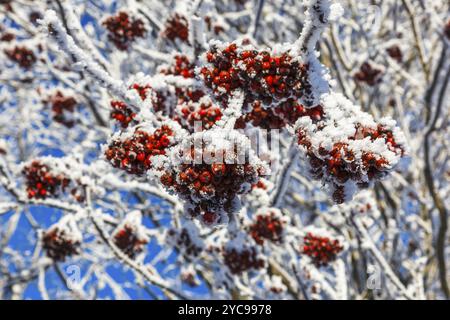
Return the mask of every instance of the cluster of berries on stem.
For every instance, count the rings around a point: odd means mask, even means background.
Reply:
[[[268,51],[260,51],[248,46],[243,48],[234,43],[232,43],[221,49],[214,44],[206,54],[207,65],[201,69],[200,74],[206,84],[213,92],[217,99],[226,106],[230,93],[237,90],[243,90],[245,94],[245,103],[252,103],[257,100],[267,107],[290,98],[298,99],[311,94],[311,86],[308,81],[308,65],[293,58],[288,52],[281,54],[272,54]]]
[[[281,243],[283,238],[284,231],[286,226],[286,221],[281,214],[277,209],[266,209],[260,210],[256,213],[252,223],[249,228],[249,232],[251,236],[255,241],[258,245],[263,245],[265,240],[271,241],[273,243]]]
[[[10,60],[16,63],[21,67],[26,70],[29,70],[36,63],[37,59],[33,51],[23,46],[17,46],[12,49],[8,50],[5,50],[5,54],[7,55]]]
[[[28,198],[42,199],[46,199],[48,197],[53,197],[58,195],[60,191],[64,192],[66,187],[70,184],[70,180],[62,175],[63,174],[55,175],[53,174],[48,166],[36,160],[29,165],[24,167],[23,172],[25,176],[27,189]]]
[[[112,41],[119,50],[125,51],[129,48],[130,44],[138,38],[142,38],[145,36],[146,30],[144,22],[140,19],[131,17],[128,13],[124,11],[119,11],[116,16],[112,16],[107,18],[103,23],[108,31],[108,37],[110,41]]]
[[[138,128],[129,138],[113,140],[106,150],[105,155],[106,159],[115,167],[125,171],[131,174],[141,175],[151,168],[152,164],[152,157],[159,155],[165,155],[167,149],[171,144],[171,137],[173,137],[173,131],[168,125],[164,125],[157,129],[151,134]]]
[[[51,108],[53,113],[53,120],[71,129],[75,124],[75,120],[74,122],[73,115],[77,102],[75,98],[70,96],[65,96],[61,91],[57,91],[50,99]]]
[[[54,227],[45,232],[42,238],[43,248],[46,252],[47,256],[56,261],[64,261],[67,257],[75,255],[79,253],[78,250],[79,250],[80,242],[67,236],[65,229],[61,230],[57,227]]]
[[[181,40],[183,42],[188,42],[189,32],[188,23],[187,18],[177,13],[168,19],[165,24],[165,29],[163,32],[163,36],[173,42],[177,39]]]
[[[120,124],[123,129],[127,128],[131,122],[133,122],[136,115],[127,105],[127,104],[121,101],[115,100],[110,103],[112,110],[110,114],[111,118],[115,120]]]
[[[383,70],[380,69],[374,66],[370,63],[368,62],[364,62],[361,66],[358,72],[355,73],[354,77],[355,81],[366,84],[373,87],[374,86],[380,83],[382,79]],[[391,52],[394,53],[396,52]]]
[[[126,224],[114,234],[114,244],[124,253],[131,258],[134,258],[138,253],[142,252],[144,247],[149,241],[145,238],[140,238],[136,233],[133,227]]]
[[[328,237],[324,237],[315,235],[310,232],[303,238],[303,244],[302,253],[310,257],[314,263],[317,267],[326,266],[331,262],[335,260],[337,256],[343,249],[343,247],[337,239],[331,239]]]

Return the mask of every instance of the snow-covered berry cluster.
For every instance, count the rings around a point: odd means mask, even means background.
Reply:
[[[372,63],[366,62],[364,62],[360,67],[359,71],[356,72],[354,76],[355,81],[356,81],[360,83],[364,83],[370,86],[374,86],[380,83],[382,79],[383,71],[384,71],[381,67],[376,66]]]
[[[285,127],[288,125],[293,125],[300,117],[309,116],[314,121],[320,120],[323,116],[323,110],[321,106],[318,106],[310,108],[306,108],[294,99],[288,99],[288,100],[279,104],[273,108],[265,108],[259,101],[255,101],[251,106],[251,112],[246,113],[237,120],[236,124],[236,128],[245,128],[248,124],[265,129],[280,129]]]
[[[186,55],[175,55],[174,58],[174,63],[166,67],[162,67],[159,71],[163,74],[170,75],[181,76],[185,78],[194,78],[195,76],[195,66],[189,59]]]
[[[42,236],[42,244],[47,256],[56,261],[64,261],[68,257],[79,254],[79,250],[82,240],[82,236],[76,225],[76,223],[71,216],[66,216],[57,223],[44,232]]]
[[[133,122],[136,115],[127,105],[127,104],[121,101],[115,100],[114,100],[110,103],[112,110],[110,114],[110,117],[115,120],[120,124],[123,129],[127,128],[131,122]]]
[[[266,106],[271,106],[290,98],[298,99],[310,93],[311,86],[308,80],[308,65],[300,61],[299,57],[293,57],[287,52],[271,52],[267,50],[256,50],[253,46],[234,43],[224,45],[215,41],[205,56],[207,63],[200,71],[200,76],[216,97],[220,101],[226,106],[231,92],[241,90],[245,92],[245,103],[252,103],[257,101]]]
[[[163,36],[168,39],[172,41],[176,41],[178,39],[183,42],[188,42],[189,32],[188,23],[187,18],[182,15],[177,13],[172,16],[168,18],[165,24],[165,28],[163,32]]]
[[[213,104],[212,100],[208,96],[204,96],[197,102],[191,101],[178,105],[177,110],[180,115],[178,119],[181,125],[190,132],[194,132],[196,125],[203,130],[208,130],[212,128],[216,122],[220,120],[222,116],[221,108]]]
[[[249,232],[251,236],[255,241],[258,245],[263,245],[265,240],[267,240],[273,243],[278,243],[278,244],[282,242],[287,223],[288,222],[287,217],[283,216],[279,209],[273,208],[262,208],[256,212],[252,220],[252,223],[249,227]]]
[[[203,243],[199,237],[198,230],[194,224],[190,221],[184,221],[183,228],[179,229],[169,229],[167,233],[167,243],[172,245],[187,258],[188,257],[196,257],[203,251],[204,247]]]
[[[261,269],[265,267],[265,262],[264,258],[261,254],[258,247],[251,242],[244,234],[241,233],[227,243],[224,247],[222,253],[224,263],[228,268],[231,273],[236,275],[241,274],[248,271]]]
[[[123,51],[128,50],[129,46],[138,38],[142,38],[146,35],[146,30],[144,22],[139,18],[132,17],[130,14],[124,11],[121,11],[117,13],[117,15],[108,17],[103,23],[108,31],[108,36],[109,40],[113,42],[118,49]]]
[[[401,49],[398,45],[394,45],[386,49],[387,52],[390,57],[400,63],[403,61],[403,54]]]
[[[33,51],[29,49],[24,46],[16,46],[12,49],[7,49],[6,48],[5,53],[10,60],[16,63],[21,67],[26,70],[29,70],[36,63],[37,59],[37,58]]]
[[[343,246],[338,239],[334,239],[327,236],[318,235],[311,232],[308,232],[303,239],[303,244],[301,250],[301,252],[311,258],[313,262],[317,267],[326,266],[337,258],[337,255],[343,250]]]
[[[330,188],[334,202],[342,203],[350,199],[357,189],[368,187],[372,182],[385,176],[396,166],[405,154],[406,149],[404,136],[396,126],[396,122],[389,119],[382,119],[377,124],[370,115],[362,111],[341,95],[332,94],[324,98],[323,105],[325,116],[321,122],[313,123],[309,117],[300,118],[297,122],[298,143],[309,164],[309,172],[313,179],[320,180]]]
[[[26,181],[27,192],[28,198],[42,199],[46,199],[48,197],[53,197],[58,196],[62,191],[63,193],[71,181],[62,174],[55,174],[51,172],[50,168],[46,164],[42,163],[38,160],[34,160],[28,165],[24,166],[22,173],[24,174]]]
[[[54,121],[63,125],[71,129],[75,124],[75,120],[73,114],[78,103],[74,97],[70,96],[65,96],[63,92],[58,89],[55,94],[51,98],[50,96],[49,102],[51,106]]]
[[[114,232],[113,235],[114,244],[123,252],[130,258],[134,258],[138,254],[143,251],[144,247],[149,241],[149,239],[142,224],[142,217],[140,211],[133,211],[128,214]]]
[[[140,127],[131,128],[131,134],[128,132],[119,134],[114,137],[104,153],[106,158],[114,167],[125,171],[131,174],[139,175],[143,174],[152,167],[152,157],[159,155],[165,155],[167,148],[173,144],[174,140],[174,132],[170,125],[164,125],[155,130],[147,130]]]
[[[268,174],[268,169],[265,163],[258,158],[250,147],[250,141],[244,136],[234,131],[230,131],[217,129],[193,134],[183,141],[171,151],[171,159],[163,173],[157,172],[161,182],[170,191],[178,195],[187,202],[187,211],[191,216],[200,218],[201,221],[208,225],[227,222],[227,213],[235,212],[240,207],[239,195],[247,193],[251,190],[251,186],[257,182],[261,176]]]

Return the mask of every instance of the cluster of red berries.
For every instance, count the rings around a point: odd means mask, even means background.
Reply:
[[[403,54],[399,46],[395,45],[390,47],[386,50],[388,54],[391,58],[395,60],[399,63],[401,63],[403,60]]]
[[[180,121],[179,121],[182,126],[191,132],[194,132],[196,122],[201,124],[201,130],[207,130],[213,127],[214,124],[221,119],[222,113],[220,108],[212,104],[212,100],[206,99],[196,103],[191,101],[187,103],[180,105],[179,107],[181,115]]]
[[[136,115],[124,102],[115,100],[110,103],[113,110],[112,110],[110,114],[111,118],[117,120],[115,121],[119,122],[122,128],[127,128],[129,125],[134,119]]]
[[[256,248],[251,247],[245,248],[239,250],[233,247],[224,249],[223,256],[225,265],[227,266],[232,274],[240,274],[246,271],[254,269],[259,269],[263,268],[265,264],[263,259],[259,258]]]
[[[9,59],[16,63],[21,67],[24,69],[28,70],[36,63],[37,59],[33,51],[23,46],[17,46],[10,50],[5,50],[5,54],[7,55]]]
[[[28,198],[45,199],[49,197],[57,196],[60,191],[64,192],[70,182],[70,180],[62,175],[56,175],[52,174],[48,166],[36,160],[34,161],[23,169],[23,174],[25,175],[27,188]]]
[[[339,204],[345,202],[345,194],[344,185],[347,181],[351,180],[355,181],[360,188],[368,187],[368,182],[361,179],[366,175],[370,181],[381,178],[387,174],[386,170],[389,166],[389,162],[383,157],[368,151],[362,151],[358,158],[353,151],[349,149],[348,143],[338,142],[334,144],[330,151],[320,146],[317,150],[313,146],[308,136],[300,129],[298,132],[298,144],[306,148],[306,154],[309,159],[310,168],[310,172],[313,178],[318,180],[323,179],[332,181],[334,190],[333,195],[333,200]],[[350,140],[361,140],[369,137],[372,142],[378,139],[384,139],[389,150],[399,155],[404,155],[403,147],[397,144],[393,136],[393,132],[380,125],[375,129],[368,128],[358,125],[355,134],[347,139]]]
[[[236,123],[236,128],[244,129],[249,122],[255,127],[259,127],[263,129],[280,129],[286,127],[286,125],[293,125],[301,117],[307,116],[311,118],[313,122],[321,120],[324,115],[323,109],[320,105],[312,108],[306,108],[302,105],[293,99],[289,99],[286,101],[282,102],[273,108],[264,108],[260,101],[256,101],[252,104],[252,108],[250,112],[245,114],[238,119]]]
[[[165,28],[163,35],[166,38],[172,41],[179,39],[183,42],[188,42],[189,31],[188,27],[188,23],[187,18],[177,13],[171,17],[166,21]]]
[[[382,77],[383,71],[380,69],[367,62],[364,62],[361,66],[358,72],[355,73],[354,77],[355,81],[363,83],[365,83],[370,86],[374,86],[380,83],[382,79]]]
[[[249,231],[251,236],[255,241],[258,245],[263,245],[265,240],[268,240],[274,243],[280,243],[282,240],[285,225],[285,221],[281,219],[280,215],[273,211],[269,210],[269,211],[262,213],[256,214],[254,223],[250,225]]]
[[[188,164],[182,164],[174,170],[165,172],[160,179],[161,183],[169,189],[188,201],[193,207],[187,209],[188,213],[194,217],[199,217],[205,224],[210,225],[219,222],[221,217],[220,213],[224,210],[227,212],[233,212],[237,195],[248,192],[244,185],[250,186],[258,181],[259,177],[263,175],[263,170],[250,164],[229,164],[221,162],[214,162],[210,164],[203,163],[199,164],[192,163]],[[230,151],[221,150],[217,150],[215,154],[225,154]],[[193,159],[195,159],[195,154],[194,147],[192,147],[191,154]],[[208,154],[204,148],[202,154]]]
[[[3,32],[3,31],[0,27],[0,41],[3,42],[10,42],[15,39],[15,35],[13,33],[7,32]]]
[[[148,242],[146,239],[141,239],[136,233],[132,227],[125,225],[124,227],[116,232],[114,236],[114,244],[123,252],[128,256],[133,259],[138,253],[142,252],[144,247]]]
[[[108,17],[102,24],[107,28],[108,32],[108,36],[109,40],[113,42],[118,49],[123,51],[127,50],[132,42],[136,40],[136,38],[142,38],[145,36],[146,30],[144,23],[141,19],[137,19],[130,17],[127,12],[121,11],[115,16]]]
[[[221,51],[214,45],[206,54],[206,58],[209,64],[201,69],[200,73],[206,85],[213,90],[213,94],[226,106],[230,92],[240,89],[244,91],[246,103],[251,103],[259,99],[263,105],[270,106],[273,104],[289,98],[304,98],[311,94],[311,85],[307,82],[308,74],[308,65],[296,61],[287,53],[279,55],[272,55],[267,51],[259,51],[251,49],[246,50],[239,48],[234,42]]]
[[[197,244],[192,240],[188,230],[184,228],[180,230],[170,229],[168,232],[169,241],[173,243],[173,244],[178,250],[183,252],[187,256],[191,256],[196,257],[202,252],[203,248]]]
[[[163,74],[181,76],[185,78],[194,78],[195,76],[195,64],[191,63],[188,57],[184,55],[176,55],[175,58],[175,63],[166,68],[162,68],[159,72]]]
[[[326,266],[331,262],[335,260],[338,254],[343,250],[343,246],[340,244],[339,240],[334,240],[327,237],[316,236],[310,232],[303,238],[303,244],[302,253],[310,257],[314,263],[317,267]]]
[[[75,120],[74,122],[72,115],[68,116],[68,113],[73,115],[77,102],[73,97],[65,97],[61,91],[57,91],[51,99],[50,101],[53,114],[53,120],[71,129],[75,124]]]
[[[151,134],[141,130],[136,130],[131,137],[124,140],[119,139],[112,142],[105,152],[106,159],[115,167],[125,171],[131,174],[141,175],[151,168],[152,164],[152,157],[165,154],[167,149],[171,144],[171,137],[173,137],[173,131],[169,126],[163,125],[162,127],[156,130]]]
[[[74,241],[66,236],[65,231],[57,228],[53,228],[46,232],[45,232],[42,238],[43,248],[46,252],[47,256],[51,258],[56,261],[64,261],[67,257],[75,255],[79,253],[78,250],[79,250],[80,242]]]

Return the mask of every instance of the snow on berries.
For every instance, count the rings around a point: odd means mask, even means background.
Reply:
[[[130,258],[134,258],[138,253],[142,252],[145,246],[149,241],[149,237],[147,236],[145,227],[142,224],[142,214],[138,211],[133,211],[128,213],[121,223],[116,229],[113,234],[113,240],[115,245]]]
[[[115,16],[111,16],[104,20],[103,24],[108,31],[108,39],[113,42],[118,49],[124,51],[128,50],[129,46],[138,38],[143,38],[147,31],[144,22],[140,18],[134,17],[125,11],[119,11]]]
[[[204,247],[203,241],[200,238],[198,229],[193,222],[189,221],[184,221],[181,229],[172,228],[167,231],[166,242],[167,243],[174,246],[177,250],[183,254],[185,258],[192,257],[190,258],[198,257],[201,252],[203,251]]]
[[[48,102],[51,106],[51,108],[53,115],[53,120],[58,123],[62,124],[68,128],[72,128],[75,124],[74,114],[76,106],[77,106],[78,102],[73,96],[67,95],[60,90],[57,90],[50,98]]]
[[[322,230],[316,230],[316,228],[310,228],[317,231],[308,231],[304,237],[302,242],[301,253],[307,256],[312,260],[313,264],[317,267],[327,266],[331,262],[335,261],[339,253],[341,253],[344,248],[340,240],[332,237]]]
[[[37,59],[37,58],[33,51],[29,49],[24,46],[16,46],[12,49],[7,49],[4,51],[6,55],[9,59],[17,64],[24,69],[27,70],[31,69],[32,66],[36,63]]]
[[[178,195],[186,201],[186,209],[189,215],[198,218],[207,225],[213,225],[217,223],[227,223],[227,213],[235,212],[240,206],[239,196],[249,192],[253,184],[257,183],[260,178],[269,173],[267,165],[259,159],[251,148],[249,139],[235,131],[215,129],[192,134],[171,150],[170,161],[166,161],[165,170],[154,173],[169,191]]]
[[[21,172],[24,177],[25,181],[27,196],[30,199],[35,199],[44,200],[48,198],[56,198],[69,193],[73,199],[78,202],[83,202],[85,199],[85,189],[88,185],[94,192],[102,193],[101,189],[93,186],[91,180],[83,178],[83,166],[73,159],[66,158],[40,157],[25,163],[21,166]]]
[[[55,197],[64,192],[70,182],[70,180],[62,174],[58,174],[52,173],[49,166],[38,160],[34,160],[29,164],[24,166],[22,172],[26,180],[26,187],[28,198],[45,199],[48,197]]]
[[[250,271],[259,269],[264,268],[265,264],[265,260],[258,247],[254,243],[249,240],[245,234],[239,233],[236,237],[232,239],[224,246],[222,254],[224,263],[232,274],[237,275]]]
[[[162,35],[167,39],[168,39],[174,43],[177,39],[182,42],[188,42],[189,32],[187,18],[182,15],[177,13],[172,16],[168,18],[165,24],[165,28]]]
[[[194,78],[195,76],[195,65],[191,62],[187,56],[183,55],[175,55],[174,58],[174,64],[160,68],[159,72],[163,74],[170,75],[181,76],[185,78]]]
[[[283,240],[285,229],[289,219],[285,216],[283,216],[279,209],[273,208],[260,208],[255,214],[249,227],[249,233],[258,245],[263,245],[266,240],[276,244],[280,244]]]
[[[208,130],[212,128],[222,117],[222,113],[221,108],[216,105],[214,105],[212,100],[207,96],[203,96],[197,103],[191,100],[185,103],[178,105],[177,110],[179,115],[179,121],[181,125],[189,131],[193,132],[196,127],[196,123],[198,128],[204,130]]]
[[[113,137],[111,142],[104,152],[105,158],[114,167],[125,171],[130,174],[142,175],[152,167],[152,158],[158,155],[165,155],[168,148],[175,143],[174,132],[173,127],[177,125],[175,122],[170,124],[163,125],[155,130],[148,126],[142,125],[132,128],[125,132],[120,132]]]
[[[357,71],[354,75],[355,82],[364,83],[372,87],[376,85],[381,82],[383,73],[385,71],[379,66],[377,66],[372,63],[368,62],[364,62],[360,67],[359,71]],[[395,52],[392,51],[388,54],[397,54],[399,53]]]
[[[205,55],[206,65],[200,69],[200,75],[206,86],[210,88],[217,99],[226,105],[231,92],[242,89],[245,93],[245,104],[257,101],[266,106],[272,106],[291,98],[299,99],[309,106],[312,102],[307,98],[311,93],[311,85],[308,80],[308,72],[309,66],[298,57],[291,56],[288,50],[257,50],[251,46],[234,43],[224,45],[218,42],[212,42],[210,49]]]
[[[133,121],[136,115],[127,105],[127,104],[121,101],[119,101],[115,100],[110,102],[112,110],[110,114],[110,117],[115,120],[120,124],[123,129],[127,128],[129,124]]]
[[[79,248],[82,241],[82,235],[77,226],[73,216],[65,216],[57,223],[44,232],[42,236],[42,246],[48,257],[58,262],[64,261],[68,257],[79,254]]]
[[[362,111],[340,94],[331,94],[324,97],[322,105],[326,116],[322,121],[315,123],[308,117],[303,117],[298,120],[296,126],[298,142],[301,151],[309,166],[309,173],[312,178],[322,181],[329,188],[334,203],[342,203],[352,198],[356,190],[367,187],[375,181],[384,177],[394,169],[406,152],[405,138],[393,120],[385,118],[376,123],[370,115]]]

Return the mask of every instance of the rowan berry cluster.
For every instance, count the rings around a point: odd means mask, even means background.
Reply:
[[[256,247],[253,247],[248,245],[242,244],[241,247],[232,244],[228,245],[224,248],[222,253],[225,265],[227,266],[231,273],[237,275],[247,271],[260,269],[265,266],[265,261],[261,257]]]
[[[278,209],[272,208],[263,208],[256,213],[249,228],[249,232],[251,236],[255,241],[258,245],[263,245],[265,240],[271,241],[273,243],[280,243],[282,242],[285,229],[287,222],[286,218],[284,217]]]
[[[173,142],[173,135],[174,133],[170,126],[164,125],[157,129],[151,134],[148,132],[138,128],[133,132],[131,136],[123,138],[119,136],[117,139],[113,140],[105,151],[105,157],[114,167],[125,171],[131,174],[139,175],[143,174],[152,167],[152,158],[157,155],[165,155],[167,149]]]
[[[121,224],[117,227],[113,234],[113,240],[115,245],[125,254],[132,259],[138,254],[143,251],[145,245],[149,242],[149,238],[145,233],[145,229],[142,225],[142,214],[138,211],[133,211],[128,214],[124,219]]]
[[[26,70],[29,70],[36,63],[37,59],[33,51],[23,46],[15,46],[14,48],[9,50],[5,50],[5,53],[10,60],[16,63],[21,67]]]
[[[383,70],[375,66],[368,62],[364,62],[360,67],[359,71],[355,73],[354,77],[355,81],[362,83],[364,83],[370,86],[374,86],[380,83],[382,79],[383,71]]]
[[[309,172],[312,178],[323,181],[329,186],[334,202],[342,203],[351,198],[356,189],[368,187],[373,181],[384,177],[394,168],[405,154],[404,137],[395,126],[395,122],[384,119],[378,124],[373,121],[372,117],[353,106],[346,99],[339,95],[327,98],[327,105],[324,109],[327,116],[321,121],[315,124],[308,118],[300,118],[297,123],[298,142],[309,163]],[[348,118],[343,118],[343,112],[348,114]]]
[[[189,31],[188,26],[188,22],[186,18],[182,15],[177,13],[169,18],[166,22],[165,26],[165,30],[163,32],[163,36],[169,40],[174,41],[177,39],[181,40],[183,42],[188,42]]]
[[[208,225],[226,222],[226,213],[235,212],[239,206],[239,195],[247,193],[251,190],[251,186],[257,182],[261,176],[267,174],[267,169],[264,163],[250,150],[248,139],[236,132],[226,133],[220,130],[211,130],[194,134],[172,150],[174,156],[182,154],[179,164],[170,166],[170,170],[166,170],[163,174],[159,175],[161,183],[170,191],[178,195],[187,202],[187,211],[191,216],[199,218],[204,223]],[[194,141],[201,141],[198,147]]]
[[[74,221],[71,216],[68,216],[63,218],[56,224],[50,227],[42,236],[42,246],[48,257],[56,261],[62,262],[68,257],[79,254],[80,245],[82,240],[82,235],[78,230]]]
[[[236,43],[232,43],[224,47],[214,43],[206,54],[207,65],[200,69],[200,74],[206,85],[211,89],[218,100],[226,106],[231,92],[242,89],[245,93],[245,103],[252,103],[257,100],[265,106],[271,106],[290,98],[299,99],[311,92],[311,86],[308,81],[308,65],[290,56],[289,52],[275,54],[268,51],[259,51],[250,46],[241,46]]]
[[[50,168],[46,165],[37,160],[28,165],[23,168],[22,172],[25,176],[27,189],[28,198],[42,199],[46,199],[48,197],[53,197],[58,196],[60,192],[64,192],[71,181],[62,174],[55,175],[51,172]]]
[[[191,132],[194,132],[195,127],[196,123],[201,124],[201,130],[208,130],[212,128],[216,122],[220,120],[222,116],[222,112],[220,107],[213,105],[213,103],[209,97],[206,96],[201,98],[198,102],[191,101],[182,104],[178,106],[178,110],[180,115],[179,120],[180,124],[186,129]]]
[[[120,11],[114,16],[109,17],[102,23],[108,31],[108,36],[109,40],[113,42],[118,49],[124,51],[128,50],[129,46],[138,38],[142,38],[145,36],[146,32],[145,24],[141,19],[132,17],[128,13],[124,11]]]
[[[136,115],[127,105],[127,104],[121,101],[115,100],[110,102],[112,110],[113,109],[110,114],[110,117],[115,120],[120,124],[123,129],[127,128],[131,122],[134,122],[134,119]]]
[[[177,248],[177,250],[183,253],[187,257],[197,257],[203,250],[203,244],[199,240],[198,233],[192,223],[187,222],[181,230],[175,229],[170,229],[167,234],[167,241]]]
[[[237,120],[236,124],[236,128],[245,128],[248,124],[265,129],[281,129],[289,125],[293,125],[300,117],[309,116],[314,122],[323,118],[323,110],[321,106],[317,106],[312,108],[306,108],[302,105],[293,99],[288,99],[288,100],[279,104],[273,108],[265,108],[260,101],[255,101],[251,106],[251,112],[246,113]]]
[[[312,234],[310,231],[304,238],[303,241],[302,253],[310,257],[315,265],[318,267],[325,266],[334,261],[339,253],[344,249],[340,242],[336,239],[331,239],[328,237],[324,237]]]
[[[116,246],[128,256],[131,258],[133,258],[139,253],[143,251],[144,246],[148,243],[147,239],[140,239],[135,233],[133,229],[129,225],[125,225],[122,229],[118,230],[114,236],[114,242]]]
[[[75,124],[75,120],[73,119],[73,115],[77,102],[75,98],[70,96],[65,96],[62,92],[58,90],[50,99],[51,108],[53,113],[53,120],[71,129]]]
[[[181,76],[185,78],[194,78],[195,76],[195,64],[191,63],[188,57],[184,55],[175,55],[174,60],[175,58],[174,64],[167,66],[169,67],[164,67],[160,69],[160,73],[168,75],[172,75]]]

